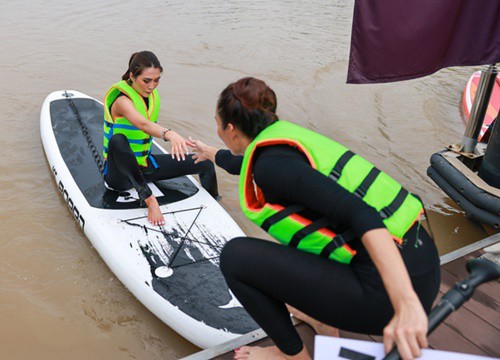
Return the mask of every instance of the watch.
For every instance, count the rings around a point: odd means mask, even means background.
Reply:
[[[169,141],[169,140],[165,138],[165,134],[170,131],[172,130],[169,128],[165,130],[162,132],[161,138],[166,142]]]

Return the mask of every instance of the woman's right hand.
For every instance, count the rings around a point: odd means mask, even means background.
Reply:
[[[185,160],[185,154],[189,154],[188,145],[187,141],[180,135],[171,129],[166,135],[167,135],[167,139],[171,142],[171,152],[172,158],[177,158],[178,161],[183,160]]]
[[[411,280],[400,253],[387,229],[383,228],[368,230],[361,238],[362,242],[379,272],[394,309],[394,315],[384,330],[384,346],[387,353],[395,344],[401,356],[404,360],[413,359],[420,356],[422,348],[428,347],[427,341],[428,319],[421,303],[413,288]]]
[[[387,353],[396,345],[401,358],[405,360],[417,358],[421,356],[421,349],[428,346],[427,336],[428,324],[428,318],[416,294],[406,299],[401,299],[395,307],[395,314],[389,323],[384,329],[383,336],[385,352]]]
[[[211,146],[206,145],[206,144],[199,140],[195,140],[189,137],[189,144],[194,150],[195,154],[193,155],[194,163],[196,164],[205,160],[209,160],[215,163],[215,156],[219,149]]]

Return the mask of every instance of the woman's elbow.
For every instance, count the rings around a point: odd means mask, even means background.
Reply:
[[[139,122],[136,126],[138,129],[150,135],[153,135],[153,130],[152,123],[145,121],[143,122]]]

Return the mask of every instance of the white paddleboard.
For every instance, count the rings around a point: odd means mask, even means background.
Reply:
[[[146,307],[171,328],[199,347],[205,348],[217,345],[259,328],[229,291],[219,268],[219,253],[224,244],[233,238],[245,235],[227,212],[189,175],[170,180],[162,180],[150,185],[157,197],[167,224],[161,228],[150,225],[147,219],[147,208],[141,208],[135,190],[119,193],[105,189],[102,176],[103,105],[98,101],[84,94],[71,90],[62,90],[51,93],[45,100],[40,115],[41,138],[48,162],[58,190],[68,206],[72,215],[102,258],[117,277]],[[167,152],[153,141],[153,155]]]

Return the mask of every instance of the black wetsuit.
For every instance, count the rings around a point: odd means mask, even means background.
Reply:
[[[354,230],[359,237],[348,244],[357,252],[349,266],[310,253],[267,241],[246,237],[234,239],[225,246],[221,254],[221,269],[231,290],[249,313],[285,354],[294,355],[302,350],[302,342],[291,323],[285,302],[320,321],[343,330],[379,335],[393,316],[393,309],[377,269],[359,239],[368,230],[384,227],[381,218],[374,209],[311,167],[303,154],[287,145],[260,148],[255,155],[253,175],[256,183],[262,190],[266,201],[283,205],[298,204],[306,205],[311,211],[311,218],[325,216],[338,222],[342,228]],[[405,236],[403,245],[399,249],[411,278],[412,285],[428,313],[438,292],[440,281],[439,257],[433,241],[420,223],[416,223]],[[216,156],[216,164],[233,174],[239,173],[242,157],[232,155],[228,150],[219,150]]]
[[[148,159],[148,167],[139,166],[125,135],[121,134],[115,134],[110,139],[108,145],[108,156],[106,162],[106,171],[104,179],[110,188],[121,191],[129,189],[133,187],[137,190],[139,196],[142,201],[151,196],[152,192],[147,183],[158,180],[169,179],[184,175],[193,174],[199,174],[201,185],[214,197],[218,197],[218,189],[215,169],[212,162],[206,161],[195,164],[192,155],[186,155],[186,160],[179,161],[175,158],[174,160],[170,154],[152,155],[157,164],[156,168]],[[144,98],[146,104],[148,105],[148,98]],[[124,96],[123,93],[118,96]]]

